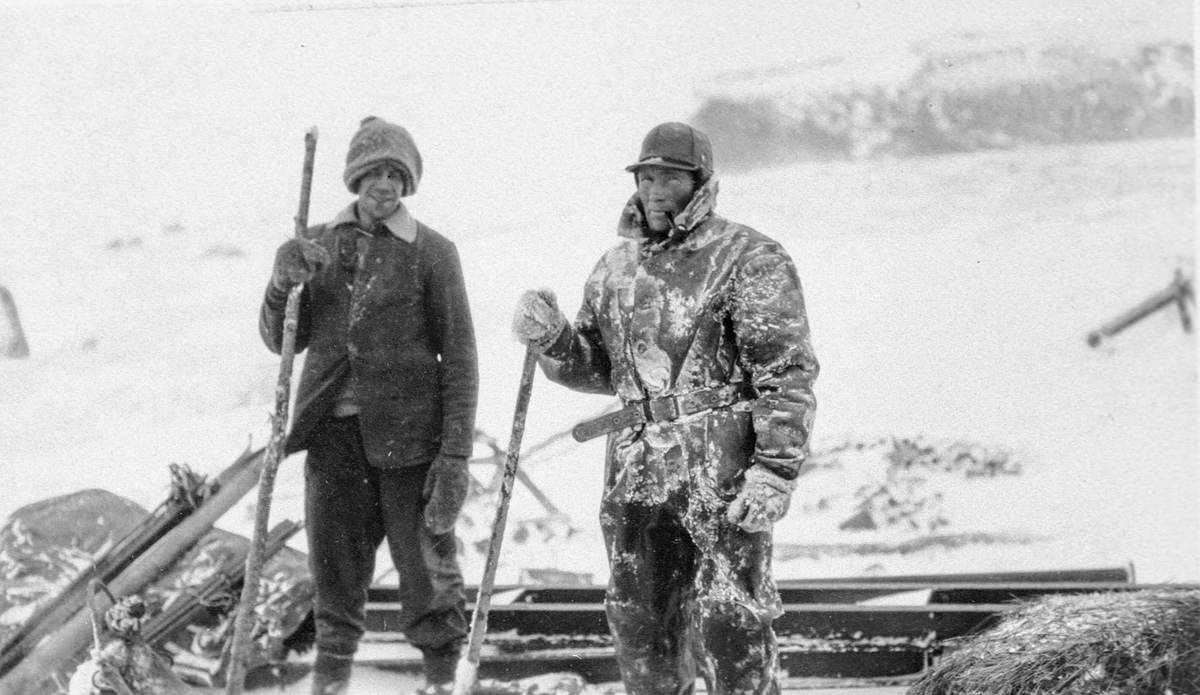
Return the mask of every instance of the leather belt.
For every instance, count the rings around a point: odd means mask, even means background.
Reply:
[[[697,390],[682,395],[668,396],[627,402],[622,409],[580,423],[572,429],[572,435],[575,440],[582,443],[603,434],[648,422],[665,422],[712,409],[729,406],[745,399],[744,386],[741,382]]]

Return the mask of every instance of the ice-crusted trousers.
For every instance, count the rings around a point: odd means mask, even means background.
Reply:
[[[689,695],[699,674],[713,694],[777,695],[780,689],[777,640],[770,623],[782,612],[779,596],[770,572],[771,532],[748,533],[724,520],[724,513],[740,486],[738,472],[746,458],[739,450],[725,451],[730,442],[707,438],[703,432],[667,433],[650,424],[643,435],[626,433],[610,439],[609,466],[600,517],[610,563],[610,580],[605,605],[623,681],[628,695]]]
[[[374,576],[376,552],[385,539],[398,574],[401,608],[399,628],[413,645],[422,650],[429,682],[451,682],[460,644],[467,634],[462,574],[457,563],[454,533],[434,534],[424,525],[422,492],[428,464],[396,469],[379,469],[370,465],[365,458],[357,417],[327,418],[311,438],[305,466],[307,531],[310,564],[315,586],[314,610],[318,664],[351,659],[365,630],[365,607],[368,588]]]

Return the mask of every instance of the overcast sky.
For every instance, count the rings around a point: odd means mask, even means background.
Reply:
[[[478,210],[521,205],[536,216],[569,214],[554,196],[585,188],[624,194],[628,182],[616,175],[654,122],[684,119],[695,110],[695,85],[719,72],[794,64],[834,55],[871,63],[906,50],[913,40],[967,30],[1098,33],[1115,38],[1152,34],[1190,35],[1192,8],[1187,1],[1097,1],[825,0],[814,2],[639,2],[568,0],[411,6],[424,3],[344,1],[331,3],[272,2],[202,5],[172,3],[53,5],[0,2],[0,199],[0,249],[50,244],[45,225],[72,227],[71,236],[94,243],[134,219],[155,226],[175,220],[214,234],[261,235],[260,223],[287,233],[294,206],[303,131],[315,123],[322,130],[312,216],[331,216],[347,197],[338,184],[346,145],[360,118],[372,113],[409,126],[425,156],[427,176],[415,205],[445,227],[478,218]],[[290,11],[303,6],[354,8]],[[0,279],[10,270],[0,253]]]

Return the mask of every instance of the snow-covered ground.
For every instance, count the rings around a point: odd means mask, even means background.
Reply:
[[[0,517],[31,501],[90,487],[107,488],[151,508],[164,498],[170,461],[215,474],[249,444],[265,444],[278,361],[258,342],[256,313],[275,247],[291,232],[305,128],[321,127],[311,220],[327,219],[350,200],[339,179],[345,147],[360,117],[373,113],[409,125],[425,155],[426,177],[410,205],[416,216],[457,241],[463,259],[478,332],[483,375],[479,426],[502,442],[508,437],[521,354],[507,327],[515,299],[528,286],[551,286],[565,307],[577,306],[584,276],[613,239],[616,217],[632,186],[624,167],[650,125],[686,118],[695,106],[692,88],[718,69],[753,69],[955,30],[1018,27],[1045,10],[1039,2],[1015,3],[1003,14],[968,3],[901,3],[927,12],[915,23],[889,2],[793,4],[787,3],[541,3],[257,14],[229,7],[0,9],[0,93],[12,110],[0,124],[0,282],[14,293],[33,355],[0,364]],[[868,447],[810,475],[794,512],[778,527],[780,577],[1062,568],[1134,563],[1140,581],[1200,581],[1195,340],[1170,311],[1158,313],[1097,350],[1084,344],[1086,333],[1164,285],[1194,258],[1194,151],[1191,139],[1085,145],[917,159],[793,166],[723,177],[718,210],[783,241],[800,267],[819,359],[817,449],[894,437],[967,442],[1012,453],[1023,474],[984,480],[934,476],[949,526],[929,530],[839,530],[854,490],[885,475],[884,448]],[[500,581],[514,581],[523,568],[556,568],[605,578],[605,562],[597,530],[602,444],[556,446],[524,464],[573,526],[521,524],[544,510],[519,486],[509,527],[530,534],[506,543]],[[1096,31],[1169,35],[1192,25],[1188,3],[1078,3],[1042,21],[1085,22]],[[534,445],[607,406],[607,401],[536,382],[525,444]],[[1005,538],[1011,542],[934,545],[920,552],[805,552],[813,546],[899,545],[931,534]],[[272,517],[299,518],[302,475],[298,457],[282,470]],[[221,524],[245,533],[251,514],[248,497]],[[464,561],[468,582],[480,574],[479,557]],[[463,524],[468,545],[486,530]],[[469,518],[490,521],[482,500]]]

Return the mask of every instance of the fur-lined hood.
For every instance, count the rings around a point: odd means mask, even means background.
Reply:
[[[684,238],[704,220],[714,212],[719,185],[716,178],[711,178],[696,190],[686,207],[676,217],[667,241],[678,241]],[[644,211],[636,191],[622,210],[618,224],[618,236],[640,240],[650,239],[649,231],[646,225]]]

